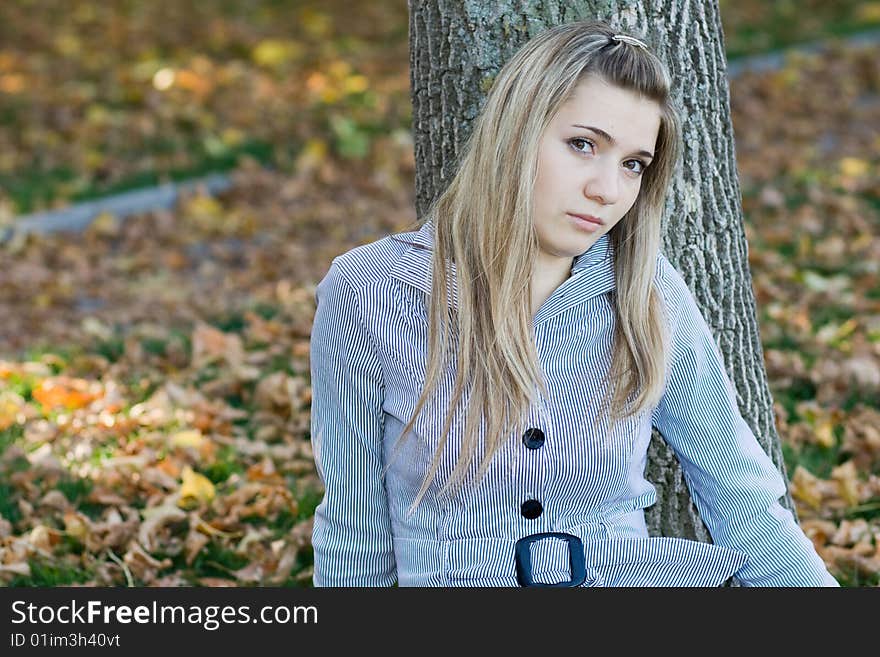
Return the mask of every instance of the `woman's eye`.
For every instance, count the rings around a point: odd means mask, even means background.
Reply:
[[[569,143],[576,151],[583,153],[589,152],[582,149],[581,145],[587,145],[592,149],[593,144],[588,140],[581,138],[576,138],[569,140]]]
[[[643,173],[645,168],[645,163],[640,160],[629,160],[627,162],[637,166],[633,168],[626,167],[630,169],[629,170],[639,174]]]

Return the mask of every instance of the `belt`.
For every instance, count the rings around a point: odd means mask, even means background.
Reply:
[[[562,532],[543,532],[528,535],[516,541],[515,546],[515,556],[517,579],[520,586],[527,587],[579,587],[586,581],[586,567],[584,546],[580,538],[574,535]],[[543,583],[534,581],[532,571],[531,545],[545,538],[556,538],[566,541],[569,549],[569,566],[571,573],[571,578],[567,581],[556,583]]]
[[[559,586],[574,586],[581,574],[571,567],[579,568],[581,555],[584,560],[586,578],[580,586],[681,586],[712,587],[720,585],[748,561],[747,554],[720,545],[673,537],[627,537],[608,535],[592,526],[563,527],[564,531],[529,535],[519,541],[501,538],[470,538],[444,541],[396,537],[394,542],[399,586],[469,586],[496,587],[540,585],[545,582]],[[517,562],[526,565],[526,555],[517,556],[517,550],[530,552],[531,585],[518,571]],[[574,536],[580,541],[580,545],[569,536]]]

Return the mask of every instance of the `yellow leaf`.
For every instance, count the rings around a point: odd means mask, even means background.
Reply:
[[[186,466],[182,472],[182,484],[179,492],[180,496],[179,505],[183,506],[193,501],[197,503],[205,502],[209,502],[215,497],[215,489],[214,485],[208,478],[201,474],[194,471],[190,466]]]
[[[831,448],[837,443],[834,434],[834,423],[827,419],[817,424],[815,431],[815,439],[818,444],[826,448]]]
[[[297,158],[296,167],[299,172],[309,171],[319,166],[326,160],[328,149],[326,142],[313,138],[308,140]]]
[[[320,99],[323,103],[328,104],[332,104],[336,102],[340,99],[340,90],[336,87],[331,87],[327,86],[320,95]]]
[[[120,231],[120,221],[112,212],[103,211],[94,218],[89,226],[89,231],[98,236],[113,237],[117,236]]]
[[[82,44],[80,40],[75,34],[68,32],[63,32],[55,37],[55,46],[62,56],[73,58],[80,54],[82,50]]]
[[[354,75],[346,78],[344,82],[344,89],[346,93],[351,94],[360,93],[368,89],[369,85],[368,80],[364,75]]]
[[[304,49],[300,43],[290,40],[266,39],[259,43],[252,53],[252,58],[255,63],[261,66],[270,67],[277,67],[302,56]]]
[[[23,397],[14,392],[6,390],[0,393],[0,431],[5,430],[17,422],[18,415],[26,403]]]
[[[863,159],[851,157],[841,158],[840,165],[841,172],[846,176],[856,177],[865,174],[868,170],[869,166],[867,162]]]
[[[880,22],[880,2],[866,2],[861,4],[857,7],[855,12],[858,19],[861,22],[869,23],[874,22]]]
[[[170,444],[175,447],[187,448],[188,447],[198,448],[202,445],[205,439],[199,430],[183,430],[172,435],[169,440]]]
[[[229,147],[234,147],[242,143],[245,138],[245,134],[241,130],[234,128],[227,128],[222,131],[220,138],[224,144]]]
[[[331,76],[338,79],[344,78],[350,74],[351,70],[351,65],[347,62],[343,60],[333,60],[327,67],[328,70]]]
[[[198,194],[190,198],[185,204],[185,210],[187,214],[194,214],[215,216],[219,216],[223,214],[223,205],[216,199],[207,195]]]
[[[834,468],[831,474],[833,479],[837,482],[840,497],[846,501],[851,507],[856,505],[860,502],[858,477],[854,462],[850,460]]]
[[[793,497],[809,505],[815,509],[819,509],[822,499],[822,493],[819,486],[821,481],[801,466],[797,466],[791,481],[791,493]]]

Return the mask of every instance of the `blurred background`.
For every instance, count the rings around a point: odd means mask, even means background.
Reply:
[[[335,255],[415,221],[406,1],[348,1],[4,0],[0,10],[0,582],[12,585],[311,585],[311,518],[321,495],[309,445],[308,341],[314,309],[314,288]],[[880,586],[880,73],[880,2],[722,0],[720,6],[731,75],[730,89],[741,190],[764,351],[789,478],[803,526],[832,571],[845,586]],[[102,210],[84,231],[46,234],[21,229],[71,217],[80,204],[128,193],[114,210]],[[156,185],[189,182],[173,203],[160,204]],[[143,190],[154,208],[134,211],[133,190]],[[208,174],[221,174],[212,185],[199,183]]]

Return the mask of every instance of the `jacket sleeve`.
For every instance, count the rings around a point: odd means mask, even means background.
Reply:
[[[374,344],[361,318],[355,294],[335,261],[316,289],[317,307],[310,341],[310,362],[312,389],[311,420],[311,438],[318,474],[324,485],[324,497],[315,511],[313,528],[314,568],[313,582],[315,586],[392,586],[397,578],[392,542],[392,532],[383,475],[383,413],[384,385],[381,366]]]
[[[744,586],[839,586],[789,510],[778,502],[786,491],[785,481],[740,414],[733,389],[715,340],[684,280],[661,254],[660,277],[670,319],[670,362],[664,395],[654,412],[653,422],[677,456],[693,500],[715,543],[744,553],[749,559],[733,576]]]

